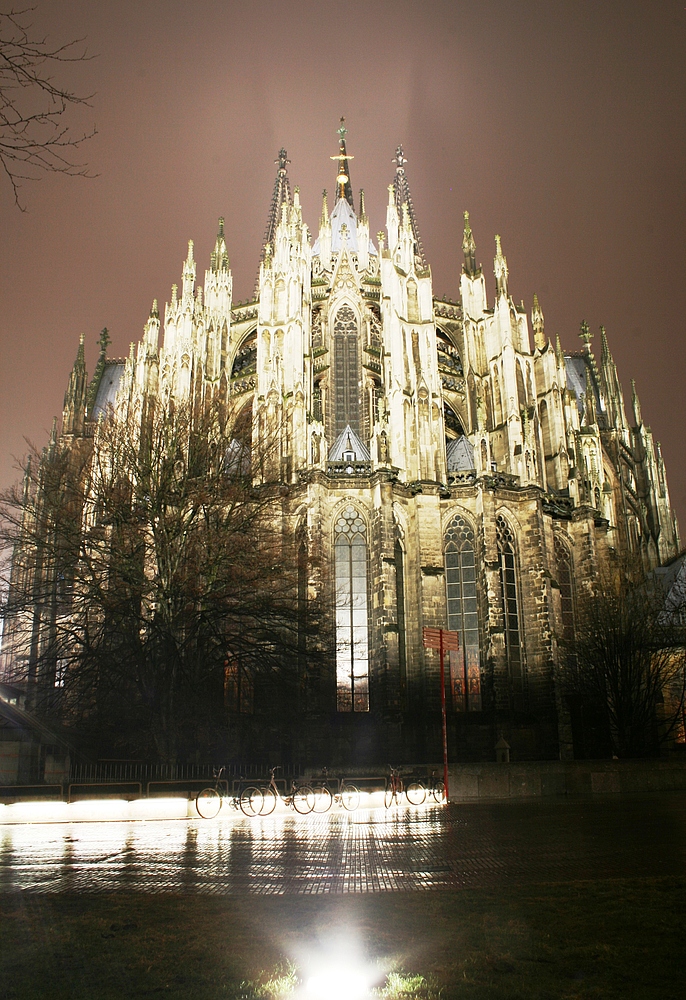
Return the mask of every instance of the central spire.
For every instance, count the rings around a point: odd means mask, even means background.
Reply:
[[[338,161],[339,167],[338,174],[336,180],[336,201],[344,198],[349,204],[354,212],[354,203],[352,189],[350,181],[349,160],[355,158],[347,153],[345,137],[348,131],[345,125],[345,118],[341,116],[339,128],[336,130],[339,137],[339,151],[337,155],[330,157],[331,160]]]

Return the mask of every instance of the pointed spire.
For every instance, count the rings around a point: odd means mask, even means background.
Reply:
[[[641,407],[636,388],[635,380],[631,378],[632,400],[632,407],[634,419],[634,423],[636,427],[640,427],[642,424],[642,418]]]
[[[360,188],[360,202],[359,217],[360,221],[364,222],[368,222],[366,211],[365,202],[365,197],[364,190]]]
[[[404,165],[408,162],[404,154],[402,145],[398,145],[395,156],[392,161],[396,164],[396,172],[392,187],[394,202],[400,219],[403,219],[403,207],[406,206],[414,238],[415,248],[415,257],[420,263],[422,268],[426,269],[426,260],[417,222],[413,203]]]
[[[336,180],[336,201],[343,197],[347,200],[354,212],[354,202],[350,178],[349,161],[355,157],[347,153],[345,137],[348,131],[345,125],[345,118],[341,116],[339,128],[336,130],[339,137],[339,151],[337,155],[329,158],[338,162],[339,166],[338,174]]]
[[[81,333],[76,358],[70,376],[68,385],[64,400],[62,429],[64,433],[74,433],[79,434],[83,433],[86,411],[87,391],[87,375],[85,362],[84,335]]]
[[[508,293],[508,288],[507,284],[508,274],[507,262],[505,257],[502,253],[500,235],[495,235],[496,255],[494,259],[494,272],[496,279],[497,291],[497,295],[507,297]]]
[[[534,339],[535,346],[540,350],[544,349],[546,345],[546,340],[544,330],[544,317],[539,302],[537,294],[534,292],[531,316]]]
[[[562,366],[564,362],[564,354],[562,349],[560,337],[559,332],[556,335],[556,344],[555,349],[558,366]]]
[[[609,345],[607,339],[605,326],[600,325],[601,341],[601,361],[605,364],[612,361],[612,357],[609,349]]]
[[[221,271],[228,271],[229,267],[229,260],[225,238],[224,227],[225,222],[224,217],[219,217],[218,224],[218,232],[216,237],[215,246],[210,256],[210,269],[213,273],[217,273]]]
[[[151,310],[149,316],[151,318],[159,318],[158,299],[153,299]]]
[[[476,264],[476,248],[470,224],[469,212],[465,209],[464,214],[464,220],[463,241],[462,246],[464,257],[463,272],[470,277],[476,276],[478,272]]]
[[[322,192],[322,205],[320,217],[320,227],[326,226],[329,221],[328,202],[327,190],[325,188]]]
[[[260,257],[260,263],[264,262],[266,244],[274,246],[276,230],[282,217],[282,210],[284,205],[289,206],[292,200],[289,178],[287,172],[287,165],[291,162],[288,158],[286,149],[281,148],[275,161],[278,167],[263,242],[263,247]],[[255,293],[257,296],[259,283],[259,272],[255,288]]]

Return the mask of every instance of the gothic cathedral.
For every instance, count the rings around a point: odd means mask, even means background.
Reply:
[[[384,231],[371,235],[363,191],[355,203],[342,122],[332,212],[325,193],[315,240],[303,220],[298,189],[290,186],[286,151],[281,149],[254,298],[236,304],[222,219],[203,286],[197,285],[192,243],[161,323],[156,301],[137,347],[122,361],[106,357],[106,338],[88,393],[81,346],[67,394],[61,432],[62,446],[73,448],[108,407],[129,412],[149,393],[165,399],[222,393],[237,429],[257,448],[263,435],[277,434],[276,476],[283,485],[283,529],[290,533],[304,593],[330,602],[336,637],[329,706],[290,722],[290,755],[345,764],[439,759],[439,657],[421,643],[424,626],[458,631],[461,649],[448,657],[446,682],[450,751],[453,760],[494,759],[494,743],[504,734],[516,759],[572,757],[572,725],[559,685],[560,640],[573,632],[577,598],[597,580],[605,561],[629,555],[649,570],[678,555],[679,541],[660,450],[645,422],[634,390],[629,418],[604,328],[596,355],[587,324],[581,324],[581,349],[570,354],[546,336],[542,309],[535,295],[529,316],[510,296],[508,267],[499,236],[495,236],[495,290],[490,302],[467,211],[464,220],[459,300],[436,298],[417,222],[402,147],[397,147]],[[258,697],[228,707],[231,713],[260,716]]]

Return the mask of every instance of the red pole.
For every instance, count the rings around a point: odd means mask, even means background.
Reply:
[[[446,705],[445,690],[444,657],[443,635],[443,631],[441,628],[440,633],[440,676],[441,698],[442,726],[443,753],[444,775],[444,783],[446,802],[448,802],[448,756],[447,733]]]

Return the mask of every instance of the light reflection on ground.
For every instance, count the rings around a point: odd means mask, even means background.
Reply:
[[[113,891],[283,894],[344,893],[470,887],[630,875],[654,875],[685,872],[686,806],[681,797],[658,796],[649,801],[641,796],[620,800],[544,803],[498,803],[464,806],[359,810],[355,815],[338,812],[303,818],[288,813],[249,820],[231,813],[213,820],[31,824],[0,827],[0,891],[65,892],[109,892]]]

